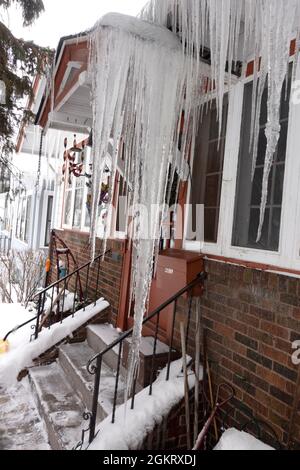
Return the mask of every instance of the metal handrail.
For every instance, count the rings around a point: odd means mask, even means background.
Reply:
[[[169,381],[173,349],[174,339],[175,322],[177,309],[177,305],[179,298],[188,293],[190,294],[189,299],[189,303],[186,333],[186,343],[188,339],[191,318],[192,304],[192,294],[193,290],[197,285],[202,284],[207,278],[207,272],[201,272],[194,280],[185,287],[179,291],[157,308],[143,320],[143,326],[156,318],[155,333],[152,360],[152,364],[150,384],[149,394],[152,395],[152,391],[154,379],[154,371],[159,328],[160,316],[163,310],[174,304],[171,338],[169,349],[166,381]],[[92,411],[89,415],[90,417],[90,425],[88,430],[82,433],[89,432],[89,444],[95,439],[98,408],[98,401],[100,388],[101,372],[104,355],[119,346],[116,378],[112,417],[112,423],[114,423],[117,404],[117,399],[123,344],[126,339],[131,336],[133,332],[133,327],[121,335],[106,348],[91,358],[87,365],[87,370],[91,375],[95,375]],[[137,377],[136,377],[133,385],[133,389],[131,401],[131,408],[134,409]]]
[[[98,295],[101,261],[103,258],[111,252],[111,248],[104,253],[99,255],[94,259],[77,268],[71,273],[49,285],[34,296],[33,299],[38,299],[38,312],[36,316],[20,325],[17,326],[7,333],[3,340],[3,341],[7,341],[8,337],[12,334],[33,322],[36,321],[36,325],[31,327],[36,331],[33,333],[34,339],[37,339],[40,331],[40,320],[43,313],[46,301],[46,296],[48,292],[52,290],[51,304],[49,309],[51,317],[52,313],[53,307],[55,305],[54,292],[55,288],[59,292],[60,285],[63,285],[63,289],[60,296],[63,298],[63,307],[61,312],[59,311],[60,303],[60,299],[58,300],[57,315],[57,320],[59,315],[62,324],[63,319],[65,296],[69,280],[75,276],[76,276],[76,280],[73,306],[71,314],[74,316],[76,312],[76,306],[75,301],[81,272],[87,268],[86,287],[88,287],[90,271],[90,267],[94,264],[98,262],[97,279],[96,283],[95,302],[96,304]],[[85,303],[89,300],[86,294]],[[49,328],[56,322],[51,323],[51,320]]]
[[[12,330],[7,333],[3,340],[4,342],[8,339],[10,335],[21,329],[27,325],[31,323],[36,320],[36,316],[31,319],[27,321],[20,325],[18,325],[12,329]]]
[[[162,305],[157,308],[149,315],[144,319],[143,324],[144,325],[154,318],[159,313],[174,302],[174,301],[199,284],[200,281],[204,281],[206,278],[206,273],[200,273],[196,279],[189,284],[184,288],[179,291],[168,300],[163,303]],[[90,370],[92,363],[99,357],[104,355],[117,346],[121,342],[128,338],[133,332],[133,328],[132,328],[121,335],[112,343],[105,349],[89,360],[87,367],[88,371],[93,375],[93,370]]]

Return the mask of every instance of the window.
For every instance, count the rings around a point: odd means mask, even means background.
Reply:
[[[18,240],[28,243],[29,241],[30,226],[30,222],[32,202],[32,196],[27,197],[19,198],[17,217],[15,235]]]
[[[44,245],[46,247],[48,247],[50,243],[50,239],[51,225],[52,220],[53,202],[53,196],[48,196],[47,209],[47,214],[46,219]]]
[[[69,226],[71,225],[72,217],[72,194],[73,184],[72,179],[69,179],[67,183],[67,187],[65,193],[64,212],[64,225]]]
[[[92,167],[90,163],[90,149],[86,148],[84,156],[84,167],[82,172],[82,176],[76,177],[71,175],[66,184],[64,203],[63,222],[63,226],[69,228],[75,228],[79,230],[88,230],[90,225],[91,199],[91,179]]]
[[[32,200],[32,196],[29,196],[27,200],[26,214],[25,225],[24,241],[27,243],[29,242],[29,236],[30,222],[31,212]]]
[[[126,208],[127,202],[127,186],[125,183],[124,178],[121,174],[119,177],[119,183],[118,202],[117,207],[116,228],[116,232],[123,233],[125,233],[127,229],[127,219],[126,214],[127,206]]]
[[[84,185],[84,179],[80,177],[76,178],[75,185],[75,195],[74,204],[73,223],[73,227],[76,228],[81,228],[81,223],[83,208]]]
[[[206,242],[216,243],[218,233],[220,204],[221,194],[224,156],[226,139],[226,134],[228,107],[228,97],[226,94],[224,98],[223,120],[220,140],[219,137],[219,124],[217,118],[216,102],[209,104],[200,123],[199,130],[196,142],[196,149],[194,158],[193,173],[191,185],[191,202],[193,209],[193,220],[192,224],[194,234],[196,231],[195,209],[197,204],[201,204],[205,206],[204,212],[205,226],[204,238]]]
[[[252,94],[253,86],[252,82],[245,85],[240,148],[235,211],[232,243],[235,246],[278,252],[279,244],[284,178],[285,170],[288,125],[289,107],[289,93],[283,92],[281,107],[281,131],[279,143],[273,162],[269,180],[268,197],[262,234],[260,241],[256,242],[260,215],[260,208],[262,193],[262,185],[266,148],[267,143],[265,133],[265,128],[267,120],[267,88],[264,92],[260,120],[260,129],[256,167],[253,182],[251,178],[252,155],[249,149],[250,145],[250,137]]]

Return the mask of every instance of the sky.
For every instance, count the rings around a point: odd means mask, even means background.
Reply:
[[[47,47],[56,48],[61,37],[81,32],[92,27],[100,17],[109,12],[117,12],[135,16],[140,12],[142,8],[147,2],[147,0],[85,0],[81,1],[75,0],[44,0],[45,11],[35,23],[32,27],[23,28],[20,12],[13,8],[10,9],[8,13],[2,13],[1,17],[16,36],[28,40],[32,40],[39,45]]]

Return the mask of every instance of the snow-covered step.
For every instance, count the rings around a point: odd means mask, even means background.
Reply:
[[[107,324],[97,324],[93,325],[89,325],[87,328],[87,341],[89,345],[94,351],[95,353],[99,353],[105,349],[117,339],[119,338],[120,334],[119,330],[115,329],[111,325]],[[108,366],[114,370],[117,370],[118,360],[118,356],[119,348],[118,346],[111,350],[103,357],[104,361]]]
[[[84,422],[82,416],[85,409],[83,404],[70,385],[67,381],[66,377],[57,363],[53,364],[34,368],[30,370],[29,377],[36,401],[41,415],[46,425],[50,445],[53,450],[71,450],[80,441],[82,428],[86,427],[86,422]]]
[[[66,344],[59,348],[59,362],[66,375],[67,378],[74,390],[76,390],[88,410],[92,410],[92,405],[94,382],[94,376],[90,375],[86,367],[88,362],[95,353],[86,342],[76,344]],[[98,421],[105,419],[108,415],[112,413],[116,379],[116,373],[106,364],[102,363],[99,398],[98,411]],[[125,383],[120,374],[119,382],[117,404],[123,404]]]

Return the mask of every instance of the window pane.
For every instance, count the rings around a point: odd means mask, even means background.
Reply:
[[[122,232],[122,233],[126,232],[127,227],[126,226],[126,221],[127,223],[126,217],[127,187],[122,176],[120,176],[119,185],[118,205],[117,209],[116,230],[118,232]]]
[[[217,209],[211,209],[205,208],[204,215],[204,220],[205,224],[204,231],[205,241],[214,243],[217,239],[217,235],[216,231],[218,226],[219,210]]]
[[[81,189],[77,189],[75,192],[74,212],[73,221],[73,227],[77,228],[81,228],[82,207],[83,203],[83,188]]]
[[[259,223],[264,165],[267,141],[265,134],[265,126],[267,118],[267,88],[264,93],[260,121],[260,129],[256,167],[253,181],[251,180],[252,154],[249,149],[250,145],[251,112],[253,83],[247,83],[244,89],[244,107],[242,121],[238,175],[234,226],[232,244],[237,246],[274,251],[278,251],[280,230],[281,214],[285,166],[288,123],[287,119],[289,98],[285,102],[285,95],[282,101],[281,112],[281,130],[280,139],[271,170],[268,185],[268,195],[266,211],[261,240],[256,242]]]
[[[43,246],[49,246],[50,242],[51,223],[52,219],[53,203],[53,196],[49,196],[48,199],[47,210],[47,214],[45,232],[45,245]]]
[[[215,207],[217,206],[219,201],[218,192],[220,176],[218,173],[217,175],[215,175],[207,176],[206,180],[205,201],[205,206],[208,207]]]
[[[226,132],[227,124],[228,102],[228,96],[224,95],[223,119],[221,137],[219,140],[219,124],[217,120],[216,102],[214,101],[208,108],[204,110],[203,117],[200,123],[196,144],[191,186],[192,222],[192,229],[195,234],[199,232],[196,228],[196,205],[201,204],[205,206],[205,226],[204,233],[206,242],[216,243],[217,239],[221,193]]]
[[[71,207],[72,197],[72,193],[71,191],[67,191],[65,197],[65,213],[64,224],[66,225],[70,225],[71,223]]]
[[[30,195],[27,200],[26,218],[25,227],[25,242],[29,243],[28,242],[29,240],[29,230],[30,224],[31,210],[32,198]]]

